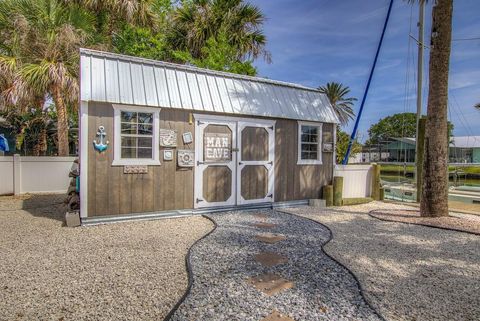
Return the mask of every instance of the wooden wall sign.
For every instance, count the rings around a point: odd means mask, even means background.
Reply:
[[[144,165],[126,165],[128,166],[124,166],[124,174],[147,174],[148,172],[148,166]]]
[[[178,166],[181,167],[194,167],[195,159],[195,155],[193,150],[178,150],[177,153],[177,158]]]
[[[160,146],[165,147],[176,147],[177,145],[177,132],[176,130],[164,129],[160,129]]]
[[[227,162],[231,161],[232,157],[231,134],[227,133],[209,133],[207,131],[204,135],[204,162]]]
[[[333,143],[323,143],[323,152],[333,152]]]

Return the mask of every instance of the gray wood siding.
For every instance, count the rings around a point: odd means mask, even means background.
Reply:
[[[276,136],[275,137],[275,187],[274,198],[275,202],[316,198],[321,198],[322,190],[322,186],[326,185],[331,183],[333,172],[333,153],[322,153],[322,165],[297,165],[298,151],[298,125],[297,121],[289,120],[277,120],[275,127]],[[329,133],[333,136],[334,125],[329,123],[323,123],[322,130],[324,134]]]
[[[193,208],[193,169],[177,167],[176,158],[176,153],[173,161],[163,161],[163,147],[160,148],[160,166],[148,166],[148,174],[123,174],[123,166],[111,166],[113,159],[114,138],[113,123],[113,108],[111,104],[99,103],[89,103],[88,134],[91,143],[95,139],[97,130],[100,125],[104,125],[110,144],[108,150],[103,153],[96,152],[90,143],[88,153],[88,216],[96,216],[150,212],[177,209]],[[184,146],[181,134],[187,131],[194,133],[194,125],[188,123],[188,112],[170,109],[161,109],[160,114],[160,128],[174,129],[178,130],[178,146],[172,150],[183,149],[194,149],[194,144]]]
[[[181,134],[188,131],[195,135],[194,125],[187,122],[190,111],[162,108],[160,114],[160,128],[176,129],[178,133],[178,147],[173,149],[175,153],[174,161],[163,161],[163,148],[160,146],[160,156],[161,166],[148,166],[148,174],[123,174],[123,166],[111,166],[113,159],[114,140],[113,121],[113,108],[111,104],[89,102],[88,133],[89,142],[88,157],[88,217],[97,216],[161,211],[177,209],[193,209],[194,185],[194,169],[178,168],[176,161],[176,149],[194,149],[194,143],[184,147]],[[332,179],[333,153],[323,153],[323,165],[297,165],[297,138],[298,134],[297,121],[278,119],[275,126],[275,201],[286,201],[321,197],[322,186],[330,183]],[[96,137],[97,128],[101,125],[105,127],[107,138],[110,142],[108,150],[101,154],[95,151],[91,143]],[[334,124],[323,124],[323,132],[333,132]],[[260,182],[259,190],[262,190],[264,182]]]

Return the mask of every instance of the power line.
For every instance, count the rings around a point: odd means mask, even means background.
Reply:
[[[480,40],[480,37],[473,37],[471,38],[462,38],[452,39],[452,41],[469,41]]]

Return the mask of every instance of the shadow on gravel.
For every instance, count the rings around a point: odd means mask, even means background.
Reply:
[[[67,209],[66,203],[64,205],[65,194],[33,194],[19,202],[19,209],[23,210],[31,215],[35,217],[43,217],[56,220],[63,222],[65,213]]]
[[[328,214],[320,213],[305,216],[314,219],[331,228],[334,240],[326,247],[327,252],[347,266],[360,278],[370,297],[385,315],[393,319],[400,314],[408,319],[437,320],[477,320],[480,313],[480,296],[478,296],[480,253],[480,238],[476,235],[433,228],[424,226],[382,221],[369,217],[366,213],[348,212],[332,209]],[[454,302],[455,304],[442,304],[445,302]]]

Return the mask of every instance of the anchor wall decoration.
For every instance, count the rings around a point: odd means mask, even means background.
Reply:
[[[93,140],[93,144],[95,149],[100,152],[104,152],[108,147],[109,143],[109,141],[105,141],[105,139],[106,135],[104,126],[99,126],[97,133],[97,137],[99,138],[99,142],[96,141],[98,140]]]

